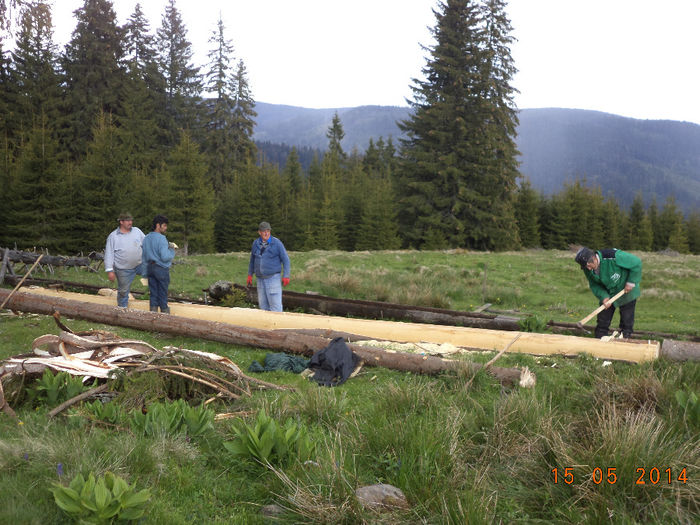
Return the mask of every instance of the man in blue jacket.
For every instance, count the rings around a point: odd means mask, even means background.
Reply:
[[[143,242],[143,259],[146,264],[150,296],[150,311],[157,312],[160,306],[161,313],[171,313],[167,302],[170,277],[170,267],[174,258],[176,245],[168,242],[165,236],[168,225],[168,218],[162,215],[156,215],[153,220],[151,232],[146,236]]]
[[[282,286],[288,286],[290,279],[290,261],[283,243],[278,239],[271,236],[271,225],[267,222],[260,222],[259,227],[259,236],[252,244],[247,280],[248,287],[252,285],[252,276],[255,275],[257,279],[257,288],[259,307],[263,310],[282,312]]]
[[[606,249],[595,251],[583,246],[576,254],[575,261],[579,264],[587,279],[591,290],[605,308],[598,314],[595,335],[598,339],[607,335],[616,306],[620,311],[620,329],[624,338],[629,338],[633,331],[636,301],[640,294],[640,284],[642,273],[642,262],[640,258],[632,254],[616,249]],[[624,289],[626,294],[613,303],[609,299]]]

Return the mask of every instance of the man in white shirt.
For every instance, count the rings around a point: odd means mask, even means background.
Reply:
[[[118,286],[117,305],[124,308],[128,306],[128,299],[131,284],[136,274],[140,270],[142,253],[142,244],[145,234],[138,228],[133,226],[133,217],[128,213],[121,213],[118,219],[119,225],[108,237],[106,243],[104,257],[105,270],[110,281],[117,280]]]

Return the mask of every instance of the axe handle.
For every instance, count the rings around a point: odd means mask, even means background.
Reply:
[[[603,310],[605,309],[605,304],[601,305],[587,316],[581,320],[578,324],[583,325],[587,323],[591,319]],[[609,300],[609,302],[614,302],[626,293],[624,288]]]

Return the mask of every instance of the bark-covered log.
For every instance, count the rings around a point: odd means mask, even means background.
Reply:
[[[661,347],[660,355],[665,358],[674,361],[700,361],[700,344],[696,342],[669,340],[664,340]]]
[[[89,266],[91,262],[90,257],[76,257],[54,256],[43,254],[42,263],[47,265],[72,267],[81,266]],[[33,264],[42,253],[20,251],[5,249],[0,249],[7,255],[11,263],[20,263]]]
[[[84,303],[77,301],[22,292],[16,292],[8,302],[8,307],[14,310],[50,315],[57,310],[64,316],[149,331],[180,335],[225,343],[263,348],[309,356],[328,345],[329,338],[294,333],[284,330],[266,330],[182,317],[91,303]],[[351,349],[369,366],[380,366],[392,369],[423,374],[433,374],[465,367],[464,363],[431,356],[390,352],[350,343]],[[488,372],[505,384],[517,383],[520,379],[521,371],[517,369],[492,367]],[[10,293],[0,288],[0,301]],[[472,368],[480,368],[479,364],[471,363]]]
[[[307,310],[329,315],[360,317],[376,319],[398,320],[431,324],[485,328],[497,330],[519,330],[518,319],[492,314],[488,314],[477,312],[463,312],[452,310],[384,302],[349,299],[340,299],[327,296],[287,291],[283,291],[283,303],[286,308],[303,308]],[[234,284],[233,288],[245,290],[249,301],[257,304],[257,288]]]

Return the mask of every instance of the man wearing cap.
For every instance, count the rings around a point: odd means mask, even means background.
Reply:
[[[128,298],[131,284],[136,274],[140,270],[142,251],[142,242],[145,236],[139,228],[133,226],[133,218],[130,213],[123,213],[118,217],[119,227],[109,234],[106,243],[104,255],[105,270],[110,281],[117,280],[118,286],[117,305],[124,308],[128,306]]]
[[[639,257],[617,249],[606,249],[595,251],[583,246],[575,255],[575,260],[581,267],[588,280],[590,289],[599,300],[601,305],[605,305],[605,309],[598,314],[595,332],[595,337],[600,338],[606,336],[616,307],[620,308],[620,330],[625,338],[629,338],[633,330],[636,301],[640,294],[640,285],[642,270],[642,263]],[[614,303],[610,302],[610,298],[624,289],[626,293]]]
[[[282,286],[288,286],[290,279],[290,261],[283,243],[278,239],[271,236],[271,225],[267,222],[260,222],[259,227],[259,236],[252,244],[247,280],[248,287],[252,285],[252,277],[254,273],[257,279],[257,288],[259,307],[263,310],[282,312]]]

